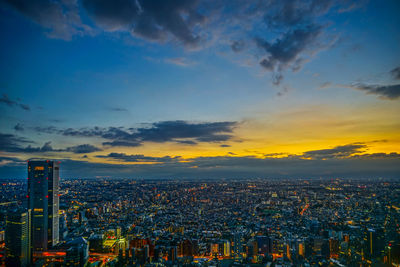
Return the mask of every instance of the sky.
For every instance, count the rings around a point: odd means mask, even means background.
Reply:
[[[32,159],[61,160],[61,176],[67,178],[228,178],[319,178],[400,178],[400,28],[400,1],[296,0],[222,0],[218,1],[152,0],[0,0],[0,178],[22,178],[26,176],[26,161]]]

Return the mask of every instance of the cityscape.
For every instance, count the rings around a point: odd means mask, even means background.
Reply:
[[[182,180],[88,179],[68,179],[60,181],[59,174],[60,163],[52,161],[28,161],[28,181],[3,180],[2,208],[0,229],[1,261],[7,266],[328,266],[400,266],[400,184],[398,180],[376,179],[372,180],[330,179],[278,179],[206,180],[202,181]]]
[[[400,0],[0,0],[0,267],[190,267],[400,267]]]

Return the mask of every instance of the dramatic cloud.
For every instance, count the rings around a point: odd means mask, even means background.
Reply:
[[[265,13],[263,17],[269,31],[265,32],[266,37],[259,37],[263,35],[259,33],[255,39],[257,46],[266,52],[259,64],[266,70],[274,72],[273,81],[274,85],[279,85],[283,79],[282,71],[289,68],[293,71],[297,71],[316,54],[320,51],[331,47],[337,39],[339,35],[329,35],[324,33],[327,28],[327,23],[322,22],[320,18],[330,12],[340,12],[339,10],[348,8],[352,4],[345,1],[294,0],[288,1],[271,0],[265,9]],[[270,38],[271,32],[280,33],[274,38]]]
[[[171,141],[176,139],[183,138],[194,138],[201,142],[217,142],[222,140],[226,140],[232,138],[232,135],[220,134],[223,133],[231,133],[237,122],[221,122],[199,123],[190,123],[183,121],[166,121],[154,123],[150,128],[138,128],[135,135],[144,141],[161,142]]]
[[[3,93],[1,98],[0,99],[0,103],[6,104],[7,105],[11,107],[16,106],[17,106],[27,111],[31,110],[30,109],[30,107],[28,105],[24,104],[19,101],[11,100],[8,96],[8,95]]]
[[[285,33],[282,37],[277,39],[272,43],[271,43],[260,38],[256,38],[256,44],[267,52],[267,56],[260,63],[260,65],[269,71],[281,71],[290,66],[297,69],[298,65],[302,60],[300,54],[313,45],[322,32],[322,27],[313,25],[308,25],[308,26]]]
[[[347,1],[335,1],[301,0],[281,1],[277,0],[263,1],[220,1],[198,0],[191,1],[179,0],[117,0],[113,1],[103,0],[41,0],[35,1],[13,0],[0,0],[2,2],[49,30],[49,36],[69,40],[73,35],[91,34],[95,31],[88,25],[81,23],[81,13],[86,12],[101,30],[127,32],[138,38],[160,43],[168,41],[179,42],[188,48],[205,48],[211,46],[227,46],[226,40],[232,40],[229,45],[234,52],[241,52],[250,46],[250,40],[255,38],[259,47],[263,49],[265,53],[260,63],[266,70],[282,71],[289,66],[294,70],[298,70],[305,62],[304,53],[312,54],[321,49],[320,37],[324,30],[320,18],[330,12],[340,12],[352,10],[361,6]],[[187,66],[188,62],[176,57],[168,62],[182,66]],[[330,41],[331,37],[324,36],[323,40]],[[271,36],[271,32],[280,34],[280,36]]]
[[[46,142],[42,147],[35,147],[31,145],[29,145],[26,147],[15,147],[15,151],[13,152],[28,153],[34,153],[53,152],[59,152],[63,150],[52,149],[54,148],[51,145],[51,141],[48,141],[50,142]]]
[[[173,142],[193,145],[197,142],[220,142],[229,140],[233,138],[232,131],[238,122],[218,122],[192,123],[184,121],[164,121],[151,124],[149,127],[133,128],[114,127],[102,128],[99,127],[75,129],[71,128],[65,129],[58,129],[52,126],[48,127],[35,127],[34,129],[39,132],[60,134],[65,136],[88,137],[98,137],[109,140],[103,143],[103,145],[110,146],[128,146],[133,147],[142,145],[145,142]]]
[[[95,21],[98,24],[107,29],[112,31],[119,30],[128,30],[134,35],[153,41],[163,42],[170,36],[172,36],[187,46],[191,47],[197,45],[201,38],[194,33],[194,27],[198,24],[204,22],[204,17],[198,12],[197,7],[198,1],[167,0],[163,1],[148,0],[126,1],[120,0],[116,1],[98,0],[83,0],[83,5],[89,14]]]
[[[95,146],[88,144],[83,144],[81,145],[80,145],[69,147],[66,150],[66,151],[71,152],[78,154],[90,153],[95,152],[103,150]]]
[[[351,85],[349,86],[350,88],[359,90],[365,92],[366,94],[370,94],[377,95],[382,99],[386,99],[391,100],[398,99],[400,96],[400,84],[390,85],[368,85],[359,83],[357,84]]]
[[[391,76],[392,75],[394,79],[400,80],[400,67],[397,67],[390,71]]]
[[[351,144],[340,146],[334,147],[334,148],[318,150],[308,151],[303,153],[302,157],[312,159],[323,159],[342,158],[346,158],[356,153],[364,152],[361,150],[367,147],[365,144],[359,143],[354,143],[356,144]]]
[[[0,0],[0,4],[5,3],[9,6],[40,25],[50,31],[46,34],[50,37],[70,40],[74,35],[88,33],[92,30],[88,25],[84,25],[81,21],[79,11],[78,1],[74,0],[37,0],[33,1],[21,0]]]

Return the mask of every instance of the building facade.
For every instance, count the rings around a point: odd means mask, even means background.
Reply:
[[[59,163],[52,161],[28,161],[28,207],[32,212],[32,220],[31,231],[32,247],[34,251],[45,251],[55,245],[59,242]]]
[[[6,223],[5,240],[6,248],[6,266],[29,266],[31,258],[30,243],[30,210],[20,209],[10,210],[7,214]]]

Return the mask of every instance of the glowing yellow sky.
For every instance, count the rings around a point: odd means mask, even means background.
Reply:
[[[400,152],[400,114],[399,105],[394,102],[386,102],[379,105],[354,106],[353,108],[345,108],[334,106],[310,106],[294,108],[290,110],[279,111],[272,113],[258,113],[259,117],[241,121],[233,132],[234,137],[231,141],[223,143],[231,147],[220,147],[220,143],[200,143],[194,146],[174,143],[145,143],[142,147],[128,148],[118,148],[118,153],[135,154],[158,157],[167,156],[180,156],[184,158],[224,156],[244,156],[248,155],[261,157],[265,154],[284,153],[282,157],[288,154],[301,154],[307,151],[330,148],[353,143],[362,142],[368,146],[364,153],[383,153]],[[93,153],[98,155],[116,151],[115,147],[105,151]],[[102,159],[95,159],[92,155],[91,159],[100,162],[107,162]]]
[[[132,155],[140,154],[152,157],[179,156],[185,159],[200,157],[229,156],[248,156],[263,157],[267,154],[277,154],[276,157],[284,157],[295,154],[300,155],[307,151],[332,148],[353,143],[364,143],[367,147],[361,150],[362,153],[383,153],[400,152],[400,105],[394,101],[374,101],[366,104],[350,106],[318,105],[306,105],[272,111],[263,107],[258,107],[253,118],[240,120],[232,132],[233,138],[227,142],[219,143],[199,143],[195,145],[188,145],[171,142],[162,143],[146,142],[141,146],[135,147],[105,147],[105,150],[89,154],[87,158],[82,158],[82,154],[76,154],[65,152],[49,152],[49,156],[70,158],[77,160],[86,160],[97,162],[122,163],[119,161],[96,157],[96,155],[106,155],[111,152]],[[57,141],[57,146],[66,146],[76,144],[77,140],[62,137],[62,141]],[[104,140],[99,139],[97,143],[90,139],[80,138],[77,143],[87,142],[99,146]],[[31,158],[33,154],[26,154],[25,159]],[[146,164],[146,161],[138,163],[125,163],[128,164]],[[221,148],[222,144],[230,146]]]

